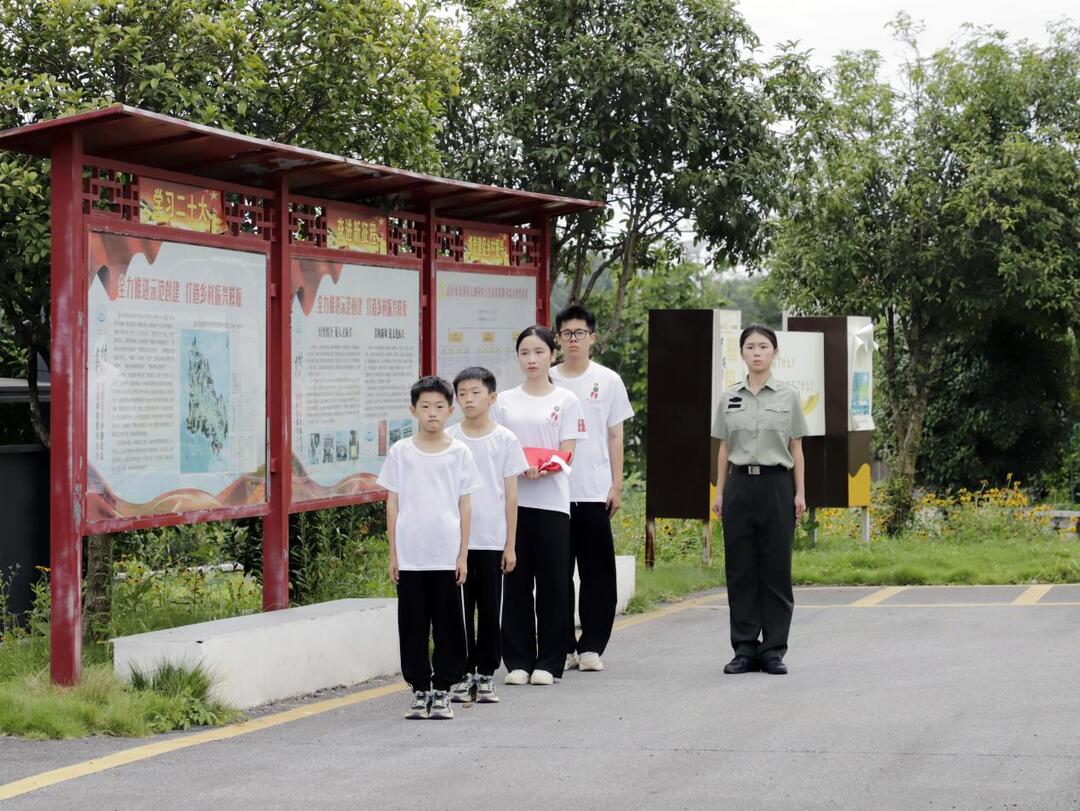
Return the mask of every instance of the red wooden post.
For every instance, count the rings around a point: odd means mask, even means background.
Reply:
[[[51,153],[51,348],[50,485],[51,637],[51,675],[53,683],[72,686],[80,680],[82,639],[81,570],[81,548],[84,501],[86,438],[85,403],[85,268],[80,267],[82,230],[82,173],[81,134],[68,129],[59,134]]]
[[[437,257],[436,216],[434,205],[429,202],[426,211],[427,219],[425,231],[423,262],[421,273],[421,369],[423,375],[435,374],[436,360],[435,301],[435,277]]]
[[[551,326],[550,297],[550,265],[551,245],[550,218],[544,217],[540,224],[541,235],[540,240],[540,258],[537,276],[537,296],[538,300],[537,315],[537,323],[546,326]]]
[[[291,413],[292,360],[290,323],[292,298],[291,291],[290,220],[288,183],[286,175],[282,173],[278,178],[276,205],[274,213],[274,238],[270,259],[269,343],[267,385],[268,399],[268,468],[269,512],[263,520],[263,610],[269,611],[288,607],[289,527],[292,476]]]

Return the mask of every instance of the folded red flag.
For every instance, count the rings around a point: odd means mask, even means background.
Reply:
[[[572,457],[572,453],[566,454],[565,459],[559,450],[534,447],[523,448],[529,466],[539,470],[552,472],[560,470],[570,471],[569,463]]]

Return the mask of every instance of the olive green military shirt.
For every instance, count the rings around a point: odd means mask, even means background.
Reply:
[[[802,438],[808,432],[797,389],[770,376],[756,396],[751,392],[747,379],[726,389],[721,396],[712,429],[712,437],[728,442],[729,463],[737,465],[781,465],[790,469],[795,465],[787,444],[791,438]]]

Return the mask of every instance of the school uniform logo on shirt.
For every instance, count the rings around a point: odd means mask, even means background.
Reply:
[[[559,420],[559,415],[560,407],[557,405],[553,407],[553,410],[549,418],[551,422],[557,424]]]
[[[599,387],[598,383],[594,383],[590,395],[590,399],[596,400],[599,399]]]

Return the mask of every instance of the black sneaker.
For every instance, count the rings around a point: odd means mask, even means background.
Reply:
[[[442,690],[436,690],[431,693],[431,700],[427,718],[438,720],[448,720],[453,718],[454,714],[450,697],[449,692]]]
[[[496,692],[494,680],[493,676],[487,675],[478,675],[474,680],[476,695],[476,701],[479,703],[497,703],[500,699]]]
[[[418,720],[428,718],[429,710],[429,693],[422,691],[414,691],[412,702],[404,717],[411,720]]]

